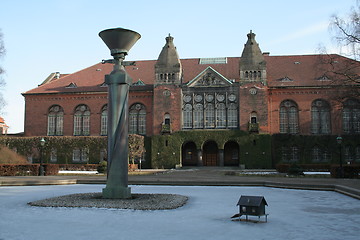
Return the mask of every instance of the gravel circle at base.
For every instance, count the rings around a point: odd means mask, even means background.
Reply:
[[[102,193],[84,193],[80,194],[73,194],[56,197],[27,203],[32,206],[47,207],[76,207],[99,208],[113,208],[122,209],[145,210],[160,210],[175,209],[180,207],[186,204],[188,197],[186,196],[175,194],[132,194],[132,198],[128,199],[106,199],[102,198]]]

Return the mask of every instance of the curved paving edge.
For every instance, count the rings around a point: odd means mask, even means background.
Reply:
[[[326,183],[295,183],[293,182],[264,180],[242,181],[239,179],[236,181],[206,181],[184,180],[173,179],[173,180],[166,179],[158,180],[160,179],[152,180],[147,179],[143,180],[130,180],[129,185],[159,185],[194,186],[258,186],[293,189],[312,190],[334,191],[360,200],[360,188],[354,188],[336,183],[338,184]],[[55,185],[78,184],[106,184],[106,179],[82,178],[77,179],[76,177],[72,178],[52,177],[0,177],[0,186],[23,186],[46,185]]]

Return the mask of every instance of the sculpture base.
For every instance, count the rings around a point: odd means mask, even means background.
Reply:
[[[114,199],[128,199],[132,197],[131,194],[131,188],[127,187],[107,187],[102,190],[102,194],[103,198]]]

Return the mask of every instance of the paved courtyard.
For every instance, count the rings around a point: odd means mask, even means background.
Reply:
[[[45,208],[28,206],[27,202],[63,195],[75,193],[100,192],[104,185],[100,184],[78,184],[76,185],[46,186],[10,186],[0,187],[0,240],[32,239],[36,240],[47,239],[182,239],[354,239],[358,239],[360,230],[360,204],[359,200],[331,191],[294,190],[288,189],[264,187],[222,186],[154,186],[132,185],[132,193],[171,193],[189,196],[189,202],[183,207],[173,210],[146,211],[85,208]],[[259,195],[264,196],[269,205],[266,210],[269,214],[268,223],[234,222],[229,218],[239,210],[236,204],[241,195]]]

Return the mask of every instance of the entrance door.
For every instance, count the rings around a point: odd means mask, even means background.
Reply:
[[[206,166],[218,166],[218,149],[217,145],[214,141],[210,141],[206,143],[205,144],[203,148],[203,165]]]
[[[182,149],[182,165],[185,166],[197,166],[198,163],[197,158],[198,160],[197,154],[197,150],[196,146],[194,142],[188,142],[185,144],[183,144]]]

